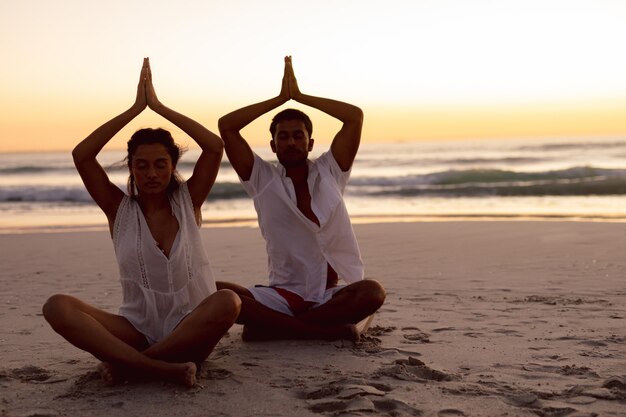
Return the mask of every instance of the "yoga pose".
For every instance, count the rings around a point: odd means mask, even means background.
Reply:
[[[265,239],[269,266],[269,286],[243,287],[234,283],[218,282],[216,287],[232,289],[242,298],[242,310],[237,322],[244,325],[243,340],[290,338],[358,339],[362,329],[356,323],[364,323],[384,303],[385,291],[377,281],[366,279],[358,246],[343,199],[343,193],[359,146],[363,119],[362,111],[358,107],[335,100],[307,95],[300,92],[292,66],[291,57],[286,57],[281,90],[278,96],[234,111],[219,119],[219,129],[225,143],[225,150],[246,191],[253,198],[262,235]],[[255,119],[285,103],[291,99],[320,110],[340,120],[344,124],[332,141],[331,149],[315,160],[308,160],[308,154],[313,149],[312,124],[308,116],[299,110],[287,109],[275,115],[270,127],[272,151],[277,155],[279,165],[266,162],[253,152],[239,131]],[[349,285],[337,285],[340,277]]]
[[[49,298],[43,307],[44,316],[54,330],[75,346],[92,354],[102,362],[100,369],[103,379],[110,384],[129,379],[158,378],[194,386],[198,367],[235,321],[240,311],[241,301],[233,291],[217,290],[199,232],[201,221],[201,207],[214,183],[223,153],[223,141],[198,123],[162,104],[158,99],[153,86],[150,65],[146,57],[143,64],[135,101],[130,108],[101,126],[76,146],[72,153],[75,164],[87,190],[107,217],[119,267],[123,299],[118,315],[101,310],[69,295],[57,294]],[[190,178],[185,182],[178,177],[176,167],[181,151],[168,131],[161,129],[142,129],[136,132],[128,142],[127,162],[129,171],[128,195],[112,183],[95,157],[117,132],[143,111],[148,107],[176,125],[194,139],[202,150]]]

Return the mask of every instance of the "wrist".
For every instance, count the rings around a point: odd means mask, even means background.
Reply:
[[[147,104],[143,103],[135,102],[129,109],[129,111],[136,115],[140,114],[145,108]]]
[[[158,113],[162,112],[165,108],[165,106],[159,101],[155,101],[151,103],[150,102],[149,106],[152,110]]]

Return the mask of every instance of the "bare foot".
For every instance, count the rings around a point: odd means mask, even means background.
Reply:
[[[356,324],[356,328],[359,334],[360,335],[361,335],[366,332],[369,328],[373,320],[374,314],[371,314]]]
[[[179,378],[177,382],[181,382],[188,387],[192,387],[196,385],[196,378],[197,368],[195,363],[191,362],[188,362],[180,364],[180,373]]]
[[[331,334],[330,340],[348,340],[357,343],[360,341],[360,334],[361,334],[358,330],[357,326],[353,324],[344,324],[346,325],[337,326]]]
[[[118,379],[116,378],[114,370],[112,365],[106,362],[101,362],[97,369],[104,383],[108,386],[112,386],[118,383]]]
[[[158,371],[155,370],[151,372],[153,376],[156,376],[176,383],[180,383],[188,387],[193,387],[196,383],[196,379],[197,367],[195,363],[190,362],[184,363],[172,363],[165,369]],[[103,362],[98,366],[98,370],[102,379],[106,385],[111,386],[130,380],[129,375],[122,372],[109,363]],[[132,381],[142,379],[136,376]],[[147,378],[145,374],[143,379]]]

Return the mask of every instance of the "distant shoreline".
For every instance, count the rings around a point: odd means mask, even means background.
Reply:
[[[453,222],[525,222],[589,222],[612,223],[626,223],[626,216],[618,215],[579,215],[557,214],[459,214],[437,215],[417,215],[413,214],[389,215],[381,214],[377,215],[351,215],[352,224],[418,223]],[[0,226],[0,235],[51,233],[88,232],[97,231],[108,231],[108,227],[105,222],[97,224],[78,224],[30,225]],[[218,228],[235,227],[258,228],[257,218],[248,217],[239,218],[211,218],[203,220],[203,228]]]

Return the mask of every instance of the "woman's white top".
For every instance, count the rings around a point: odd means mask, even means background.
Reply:
[[[113,230],[113,243],[119,267],[123,298],[119,314],[128,319],[135,328],[147,337],[150,343],[158,342],[171,333],[181,320],[211,294],[216,291],[215,283],[207,256],[204,249],[187,184],[183,182],[170,198],[170,205],[179,225],[178,232],[168,257],[161,251],[153,237],[137,200],[128,196],[124,197],[118,209]]]

